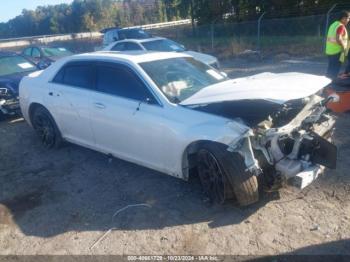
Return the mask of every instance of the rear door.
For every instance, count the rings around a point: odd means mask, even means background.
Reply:
[[[93,96],[91,115],[91,122],[97,146],[100,150],[131,161],[143,164],[156,169],[164,170],[162,158],[166,145],[162,141],[165,130],[163,123],[163,108],[147,85],[142,80],[130,67],[122,64],[110,63],[99,63],[96,68],[96,84],[97,92]]]
[[[84,61],[80,62],[72,62],[65,65],[56,75],[52,82],[50,82],[47,98],[47,104],[51,106],[50,111],[52,111],[64,138],[68,140],[73,141],[86,146],[93,146],[94,142],[93,135],[90,123],[90,116],[91,96],[93,92],[95,81],[95,67],[93,62],[89,61]]]

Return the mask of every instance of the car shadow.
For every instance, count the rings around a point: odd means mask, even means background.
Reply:
[[[202,193],[198,178],[193,178],[187,182],[160,173],[125,161],[114,158],[77,146],[69,144],[58,150],[47,150],[43,148],[32,130],[24,122],[16,123],[4,130],[10,133],[14,132],[15,140],[6,142],[4,138],[0,138],[5,150],[0,153],[4,163],[0,168],[0,182],[3,188],[0,194],[0,224],[19,227],[24,234],[33,236],[50,237],[70,231],[101,231],[113,228],[117,230],[134,230],[153,229],[205,222],[211,227],[220,227],[228,225],[241,223],[272,199],[278,198],[278,194],[265,195],[258,204],[242,208],[233,201],[220,205],[210,203]]]

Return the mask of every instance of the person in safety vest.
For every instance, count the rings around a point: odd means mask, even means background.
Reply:
[[[341,67],[341,64],[345,58],[346,54],[348,50],[348,35],[347,31],[346,26],[349,22],[350,18],[350,12],[342,11],[340,15],[338,20],[331,24],[328,31],[327,37],[326,50],[326,54],[328,57],[328,67],[326,75],[330,78],[333,79],[337,77]]]

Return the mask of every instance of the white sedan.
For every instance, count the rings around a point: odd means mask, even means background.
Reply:
[[[169,39],[160,37],[151,37],[153,38],[137,39],[127,39],[111,43],[102,50],[105,51],[117,51],[121,52],[128,51],[141,51],[141,50],[145,51],[168,52],[181,52],[189,55],[193,57],[197,60],[201,62],[211,66],[217,69],[220,67],[218,59],[214,56],[194,51],[186,50],[184,46]]]
[[[276,74],[266,73],[246,78],[231,80],[216,70],[182,53],[152,53],[138,52],[124,53],[98,52],[89,54],[77,55],[60,60],[45,70],[34,73],[24,78],[20,84],[20,105],[25,119],[35,129],[46,148],[55,148],[64,140],[151,168],[176,177],[187,180],[190,174],[198,174],[205,193],[212,199],[220,203],[235,197],[241,205],[249,205],[259,200],[259,186],[269,190],[278,189],[285,180],[291,181],[301,189],[313,181],[324,167],[335,168],[336,147],[323,138],[330,134],[335,120],[326,114],[324,106],[329,99],[323,99],[315,94],[330,82],[327,78],[297,73]]]

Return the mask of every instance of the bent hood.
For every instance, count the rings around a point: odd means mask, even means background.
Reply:
[[[294,73],[282,73],[278,74],[272,73],[263,73],[252,76],[230,80],[203,88],[203,89],[181,102],[182,105],[208,104],[225,101],[246,100],[254,100],[258,99],[263,100],[267,100],[275,103],[282,104],[290,100],[304,98],[316,93],[331,82],[331,80],[323,76],[319,76],[308,74],[292,72]]]

